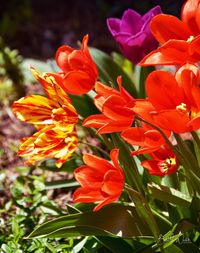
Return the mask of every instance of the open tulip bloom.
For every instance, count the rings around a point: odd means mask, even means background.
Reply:
[[[195,253],[200,243],[199,224],[200,202],[200,140],[199,136],[200,122],[200,70],[198,64],[200,60],[200,0],[187,0],[183,6],[180,19],[171,15],[162,14],[158,5],[143,16],[130,9],[124,12],[122,19],[110,18],[106,21],[110,32],[119,45],[123,55],[135,64],[140,61],[140,72],[120,67],[111,57],[95,49],[89,50],[87,45],[89,38],[87,34],[83,39],[81,49],[75,49],[67,45],[61,46],[57,51],[55,59],[61,71],[41,74],[32,68],[33,73],[44,89],[44,95],[31,95],[20,99],[13,104],[13,112],[19,120],[33,124],[36,129],[33,135],[22,139],[18,154],[25,159],[27,164],[34,166],[49,158],[55,159],[55,166],[62,169],[62,165],[72,168],[69,158],[77,162],[73,175],[76,180],[72,195],[74,205],[68,215],[43,224],[34,230],[30,237],[44,236],[49,237],[67,237],[71,230],[72,236],[95,235],[101,243],[107,245],[105,238],[111,236],[113,241],[109,245],[110,249],[115,251],[114,241],[120,240],[121,252],[145,252],[141,249],[157,250],[154,252],[188,252],[188,248],[183,244],[178,243],[177,239],[182,236],[190,237],[190,247]],[[132,92],[130,85],[134,86],[138,79],[145,88],[145,96]],[[174,65],[174,69],[163,67],[153,70],[146,65]],[[82,137],[85,131],[87,137]],[[82,149],[84,143],[87,149]],[[136,90],[140,90],[140,85]]]
[[[156,7],[152,9],[143,16],[133,10],[130,9],[124,12],[123,16],[121,20],[117,18],[108,18],[107,21],[108,28],[111,33],[113,37],[119,45],[120,48],[124,56],[128,58],[132,62],[136,64],[147,54],[158,47],[158,43],[155,39],[150,31],[150,23],[152,18],[157,15],[161,13],[160,5]]]
[[[149,53],[140,63],[140,64],[144,66],[149,65],[182,65],[186,63],[197,63],[200,59],[200,52],[199,48],[200,42],[200,24],[199,20],[200,12],[200,4],[198,0],[188,0],[183,7],[181,15],[181,20],[175,17],[170,15],[162,14],[158,15],[152,19],[150,26],[151,31],[157,40],[161,45],[159,48]]]

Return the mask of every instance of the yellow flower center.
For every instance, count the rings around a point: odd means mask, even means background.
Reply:
[[[160,163],[160,166],[164,172],[168,171],[170,168],[171,167],[175,165],[176,165],[176,160],[177,159],[173,158],[169,157],[171,158],[167,158],[164,162]]]
[[[191,108],[190,110],[188,109],[186,104],[184,103],[179,104],[181,105],[176,106],[176,110],[180,111],[181,112],[186,114],[190,119],[194,118],[197,114],[196,109],[195,111],[193,107],[193,109]]]

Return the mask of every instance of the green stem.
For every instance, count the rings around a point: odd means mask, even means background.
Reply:
[[[181,164],[182,162],[184,172],[186,176],[186,180],[188,187],[189,190],[191,186],[192,190],[193,188],[193,192],[196,196],[196,192],[200,194],[200,191],[199,186],[200,180],[198,176],[196,176],[196,173],[192,170],[194,169],[193,166],[196,166],[196,162],[192,161],[192,165],[191,167],[190,160],[190,156],[189,158],[190,153],[188,153],[188,146],[186,149],[185,145],[186,145],[182,139],[178,134],[174,134],[175,137],[178,145],[182,152],[183,156],[182,156],[183,158]],[[198,162],[197,165],[198,167]],[[191,159],[193,159],[192,157]]]
[[[79,141],[80,144],[83,144],[91,147],[95,149],[96,149],[102,153],[107,157],[110,158],[109,154],[101,148],[99,147],[86,142],[83,142]]]
[[[125,189],[127,192],[130,198],[133,202],[135,205],[136,210],[138,214],[147,224],[153,235],[158,246],[162,253],[164,253],[163,245],[159,243],[160,230],[154,216],[152,212],[152,210],[149,204],[142,194],[136,191],[129,186],[130,185],[125,184]]]
[[[191,134],[193,138],[198,146],[199,150],[200,148],[200,139],[198,135],[195,131],[192,131]]]
[[[99,139],[103,141],[106,146],[106,148],[107,146],[109,150],[113,149],[114,147],[110,141],[109,140],[107,136],[108,135],[103,134],[105,135],[98,135]]]
[[[192,179],[189,183],[189,180],[187,183],[188,185],[191,184],[191,181],[192,181],[192,186],[194,190],[194,193],[196,189],[196,192],[200,193],[199,184],[199,179],[191,169],[190,163],[189,162],[186,158],[184,154],[182,153],[174,146],[172,144],[168,139],[167,137],[160,128],[153,124],[143,119],[138,116],[136,118],[147,124],[151,126],[159,132],[165,140],[167,144],[172,151],[176,156],[181,164],[182,164],[184,169],[184,173],[186,174],[187,178],[191,178]],[[180,145],[179,148],[183,147],[183,143],[181,142],[177,144]],[[181,149],[180,149],[181,151],[183,150]],[[179,141],[179,138],[178,139]]]
[[[145,123],[149,125],[153,128],[157,130],[162,136],[165,139],[166,143],[172,151],[176,156],[180,162],[183,160],[181,154],[176,148],[176,147],[172,145],[172,144],[164,133],[160,128],[153,124],[149,122],[138,116],[136,116],[136,118]]]
[[[118,135],[113,133],[111,136],[113,142],[116,147],[117,145],[120,149],[120,159],[125,168],[124,170],[126,178],[128,183],[144,195],[145,193],[145,188],[142,182],[141,177],[138,171],[137,165],[133,157],[130,156],[130,151],[128,147],[124,142]]]
[[[200,176],[200,169],[198,165],[198,163],[194,155],[191,151],[187,145],[183,140],[179,134],[174,133],[174,136],[177,142],[177,143],[179,146],[183,155],[185,162],[190,169],[191,170],[193,170],[195,174],[198,174],[196,175]]]
[[[168,175],[168,177],[173,188],[180,190],[180,186],[178,178],[176,173]]]

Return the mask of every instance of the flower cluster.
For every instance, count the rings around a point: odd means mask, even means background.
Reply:
[[[109,30],[119,45],[122,52],[133,63],[140,62],[140,66],[155,65],[175,65],[175,73],[164,70],[154,70],[148,76],[145,83],[147,98],[141,98],[133,97],[123,86],[123,75],[117,78],[118,89],[111,87],[107,84],[97,81],[98,75],[97,68],[87,48],[88,36],[83,37],[82,49],[76,50],[66,45],[59,48],[56,54],[56,62],[62,71],[61,73],[46,73],[40,76],[33,68],[33,73],[44,89],[47,97],[36,95],[23,98],[13,104],[13,110],[17,118],[35,125],[37,132],[32,136],[24,139],[19,150],[19,156],[30,157],[27,163],[32,164],[43,159],[50,158],[58,159],[56,163],[59,168],[72,154],[78,145],[75,127],[78,120],[78,115],[67,93],[77,95],[85,94],[94,88],[94,103],[100,114],[89,115],[83,122],[83,126],[98,129],[97,134],[109,136],[116,133],[122,141],[126,143],[129,151],[128,156],[142,155],[141,165],[151,174],[162,177],[176,172],[180,164],[190,170],[190,165],[187,159],[187,155],[192,155],[183,144],[182,150],[178,149],[174,139],[180,140],[180,134],[197,131],[200,127],[200,71],[197,64],[200,60],[200,23],[199,19],[200,11],[199,5],[200,1],[188,0],[182,8],[181,20],[171,15],[162,14],[159,6],[151,10],[142,17],[133,10],[129,10],[124,13],[122,20],[110,17],[107,22]],[[75,190],[73,197],[75,202],[100,202],[94,209],[96,211],[105,205],[118,199],[124,187],[125,178],[123,169],[126,165],[119,158],[119,147],[110,148],[111,163],[103,158],[90,154],[84,154],[83,159],[85,164],[75,170],[74,175],[81,187]],[[197,162],[193,161],[192,166],[199,169]]]
[[[76,149],[78,144],[78,141],[75,127],[78,120],[78,115],[69,97],[66,92],[70,94],[83,94],[90,90],[94,85],[97,78],[97,70],[96,66],[92,60],[87,47],[88,36],[83,37],[82,50],[76,50],[68,46],[63,46],[59,48],[56,54],[56,61],[58,65],[64,72],[58,73],[45,73],[41,75],[34,69],[32,67],[32,71],[35,77],[41,84],[47,96],[34,95],[22,98],[13,104],[13,110],[17,118],[23,121],[33,124],[38,131],[30,137],[25,137],[22,141],[22,143],[18,153],[20,156],[28,158],[27,164],[34,164],[37,162],[47,158],[57,158],[56,166],[61,167],[64,162],[71,156]]]

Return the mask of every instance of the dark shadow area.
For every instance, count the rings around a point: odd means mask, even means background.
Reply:
[[[155,6],[160,5],[164,13],[172,14],[178,16],[179,16],[183,0],[143,0],[142,2],[137,0],[126,0],[122,1],[118,0],[96,0],[92,1],[72,0],[20,0],[10,0],[8,1],[2,0],[0,6],[0,36],[4,38],[5,44],[13,48],[17,48],[24,57],[32,57],[42,59],[53,57],[57,48],[62,44],[68,44],[72,46],[76,46],[78,40],[81,40],[84,35],[88,33],[90,37],[89,45],[91,45],[107,52],[117,49],[116,45],[108,31],[106,23],[106,18],[111,17],[121,17],[124,11],[129,8],[136,10],[141,14],[143,14]]]

